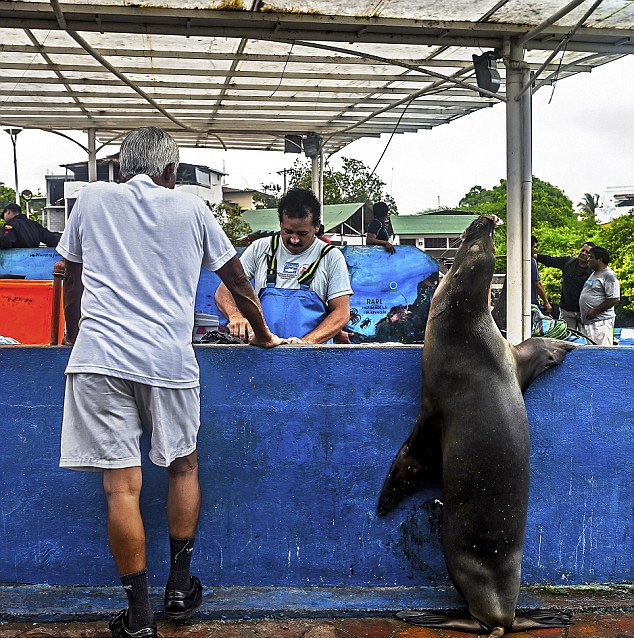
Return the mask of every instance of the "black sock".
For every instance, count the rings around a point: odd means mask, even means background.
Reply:
[[[170,537],[170,571],[168,579],[167,588],[187,591],[190,587],[190,568],[195,538],[182,539]]]
[[[150,605],[147,578],[147,569],[129,574],[124,575],[120,577],[121,582],[124,587],[128,600],[128,630],[135,631],[144,627],[152,626],[154,622],[154,616]]]

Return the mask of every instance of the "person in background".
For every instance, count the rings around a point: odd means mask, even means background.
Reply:
[[[388,205],[384,202],[380,201],[373,204],[373,214],[374,218],[368,227],[366,237],[366,245],[379,245],[384,247],[388,252],[393,253],[396,251],[396,247],[389,241],[390,237],[386,224],[388,215]]]
[[[578,256],[561,256],[555,257],[538,253],[535,258],[540,263],[548,267],[559,268],[562,272],[562,282],[559,306],[559,318],[565,320],[568,328],[580,331],[582,330],[580,317],[579,298],[584,285],[592,271],[588,263],[589,250],[595,245],[590,242],[584,242],[580,249]]]
[[[543,308],[548,315],[552,312],[552,307],[547,297],[545,290],[541,281],[536,259],[537,253],[537,247],[538,241],[535,236],[531,236],[531,252],[532,256],[531,261],[531,304],[539,305],[539,299],[543,300]]]
[[[317,233],[317,238],[324,242],[328,244],[332,244],[332,242],[330,238],[325,234],[325,228],[323,223],[321,223]]]
[[[259,239],[246,248],[240,259],[248,277],[254,280],[254,287],[260,299],[266,321],[274,332],[292,343],[325,343],[338,336],[350,317],[349,299],[352,294],[347,266],[343,255],[339,249],[320,240],[316,235],[320,227],[321,206],[315,195],[309,190],[296,188],[290,190],[280,201],[278,208],[280,232],[272,236]],[[244,339],[251,331],[250,322],[236,306],[228,288],[221,284],[215,294],[216,305],[227,319],[230,334]]]
[[[579,299],[583,332],[597,345],[612,345],[615,316],[614,306],[620,301],[620,285],[617,277],[613,270],[608,267],[610,260],[609,252],[604,247],[594,246],[589,250],[588,264],[593,271],[585,283]]]
[[[159,128],[147,127],[134,130],[122,141],[119,158],[122,183],[93,182],[81,190],[57,249],[66,261],[65,298],[67,337],[74,345],[68,362],[61,441],[60,467],[78,470],[102,470],[107,509],[107,528],[110,547],[129,603],[108,624],[113,638],[156,638],[157,630],[148,595],[145,534],[139,503],[142,481],[140,441],[144,427],[151,434],[150,460],[168,471],[167,507],[170,553],[170,570],[164,597],[164,617],[174,620],[187,619],[202,600],[202,584],[190,571],[201,500],[197,460],[197,435],[200,422],[199,371],[191,343],[195,294],[202,266],[218,273],[252,327],[254,345],[270,348],[284,342],[268,330],[258,301],[229,240],[202,199],[174,188],[180,152],[174,139]]]
[[[8,203],[4,208],[1,215],[5,223],[0,229],[0,249],[19,248],[35,248],[40,246],[40,243],[44,243],[48,247],[56,247],[62,234],[50,231],[34,220],[30,220],[27,216],[23,214],[19,205],[12,203]]]

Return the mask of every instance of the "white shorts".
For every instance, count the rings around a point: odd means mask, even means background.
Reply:
[[[588,324],[583,324],[583,332],[597,345],[612,346],[615,320],[614,318],[607,319]]]
[[[199,387],[183,389],[158,387],[110,376],[91,373],[67,373],[61,441],[60,467],[92,471],[103,469],[135,467],[141,465],[140,441],[144,428],[151,434],[150,460],[157,465],[167,467],[176,459],[195,452],[200,419]]]

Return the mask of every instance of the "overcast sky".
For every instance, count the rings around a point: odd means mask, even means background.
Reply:
[[[559,82],[555,88],[546,85],[535,94],[533,102],[533,174],[559,187],[577,204],[585,192],[600,193],[610,186],[634,185],[634,55],[598,68],[591,73],[582,73]],[[461,198],[475,184],[490,188],[505,176],[505,107],[501,104],[431,130],[394,136],[376,172],[395,199],[400,213],[408,214],[439,206],[456,206]],[[181,149],[181,161],[208,165],[228,173],[225,183],[229,186],[259,188],[262,183],[282,182],[276,171],[291,167],[297,155],[260,152]],[[86,155],[78,146],[54,134],[25,130],[18,135],[19,188],[45,192],[45,173],[64,173],[59,164],[86,160]],[[388,134],[378,138],[358,140],[329,159],[332,165],[338,169],[341,156],[358,158],[373,168],[390,138]],[[12,147],[9,135],[3,132],[0,136],[0,181],[14,188]],[[106,147],[98,157],[117,152],[117,147]],[[72,134],[81,143],[86,144],[86,134]]]

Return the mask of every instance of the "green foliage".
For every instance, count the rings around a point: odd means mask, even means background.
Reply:
[[[597,194],[593,195],[589,193],[585,193],[581,201],[577,205],[579,209],[579,216],[582,222],[584,222],[589,225],[593,225],[596,224],[596,210],[600,205],[600,196]]]
[[[0,182],[0,211],[9,203],[15,203],[15,190],[5,185],[4,183]]]
[[[0,213],[8,203],[15,203],[15,190],[7,186],[2,182],[0,182]],[[30,209],[30,219],[41,223],[43,204],[32,202]],[[27,209],[26,202],[21,196],[20,201],[20,205],[24,213]],[[34,197],[41,197],[41,194],[38,189],[38,192],[34,194]],[[0,226],[4,225],[4,222],[0,218]]]
[[[266,209],[277,208],[281,197],[281,188],[279,185],[271,183],[272,184],[261,184],[261,192],[255,192],[253,196],[253,201],[256,209]]]
[[[235,245],[240,245],[239,238],[251,232],[251,228],[247,222],[242,219],[242,212],[238,206],[226,203],[214,204],[207,203],[207,204],[225,232],[231,242]]]
[[[533,176],[532,193],[532,217],[534,226],[542,223],[546,223],[552,226],[564,226],[575,227],[578,222],[571,200],[558,188]],[[475,214],[495,214],[506,222],[507,217],[506,180],[502,179],[499,184],[490,189],[485,189],[480,186],[474,186],[459,203],[461,207]]]
[[[533,176],[533,191],[532,214],[533,234],[539,239],[539,253],[557,256],[576,256],[584,242],[589,241],[607,248],[611,256],[610,266],[616,273],[621,285],[621,302],[616,306],[617,315],[634,311],[634,209],[627,214],[603,226],[596,224],[595,211],[599,204],[599,196],[586,193],[579,205],[579,216],[575,213],[571,200],[558,188]],[[465,211],[474,214],[494,214],[506,221],[506,181],[501,179],[499,184],[490,189],[474,185],[459,203]],[[561,284],[561,270],[540,266],[540,276],[550,301],[559,302]],[[506,225],[499,227],[496,233],[496,249],[499,254],[506,254]],[[497,263],[498,272],[505,271],[505,263],[501,260]]]
[[[342,158],[342,171],[334,171],[331,166],[327,164],[324,174],[324,204],[355,203],[360,202],[372,204],[378,201],[383,201],[387,203],[390,214],[398,214],[396,203],[386,190],[386,184],[375,175],[371,175],[371,169],[360,160],[348,158]],[[302,161],[298,159],[289,171],[289,188],[297,187],[310,189],[312,185],[311,166],[310,161]]]

